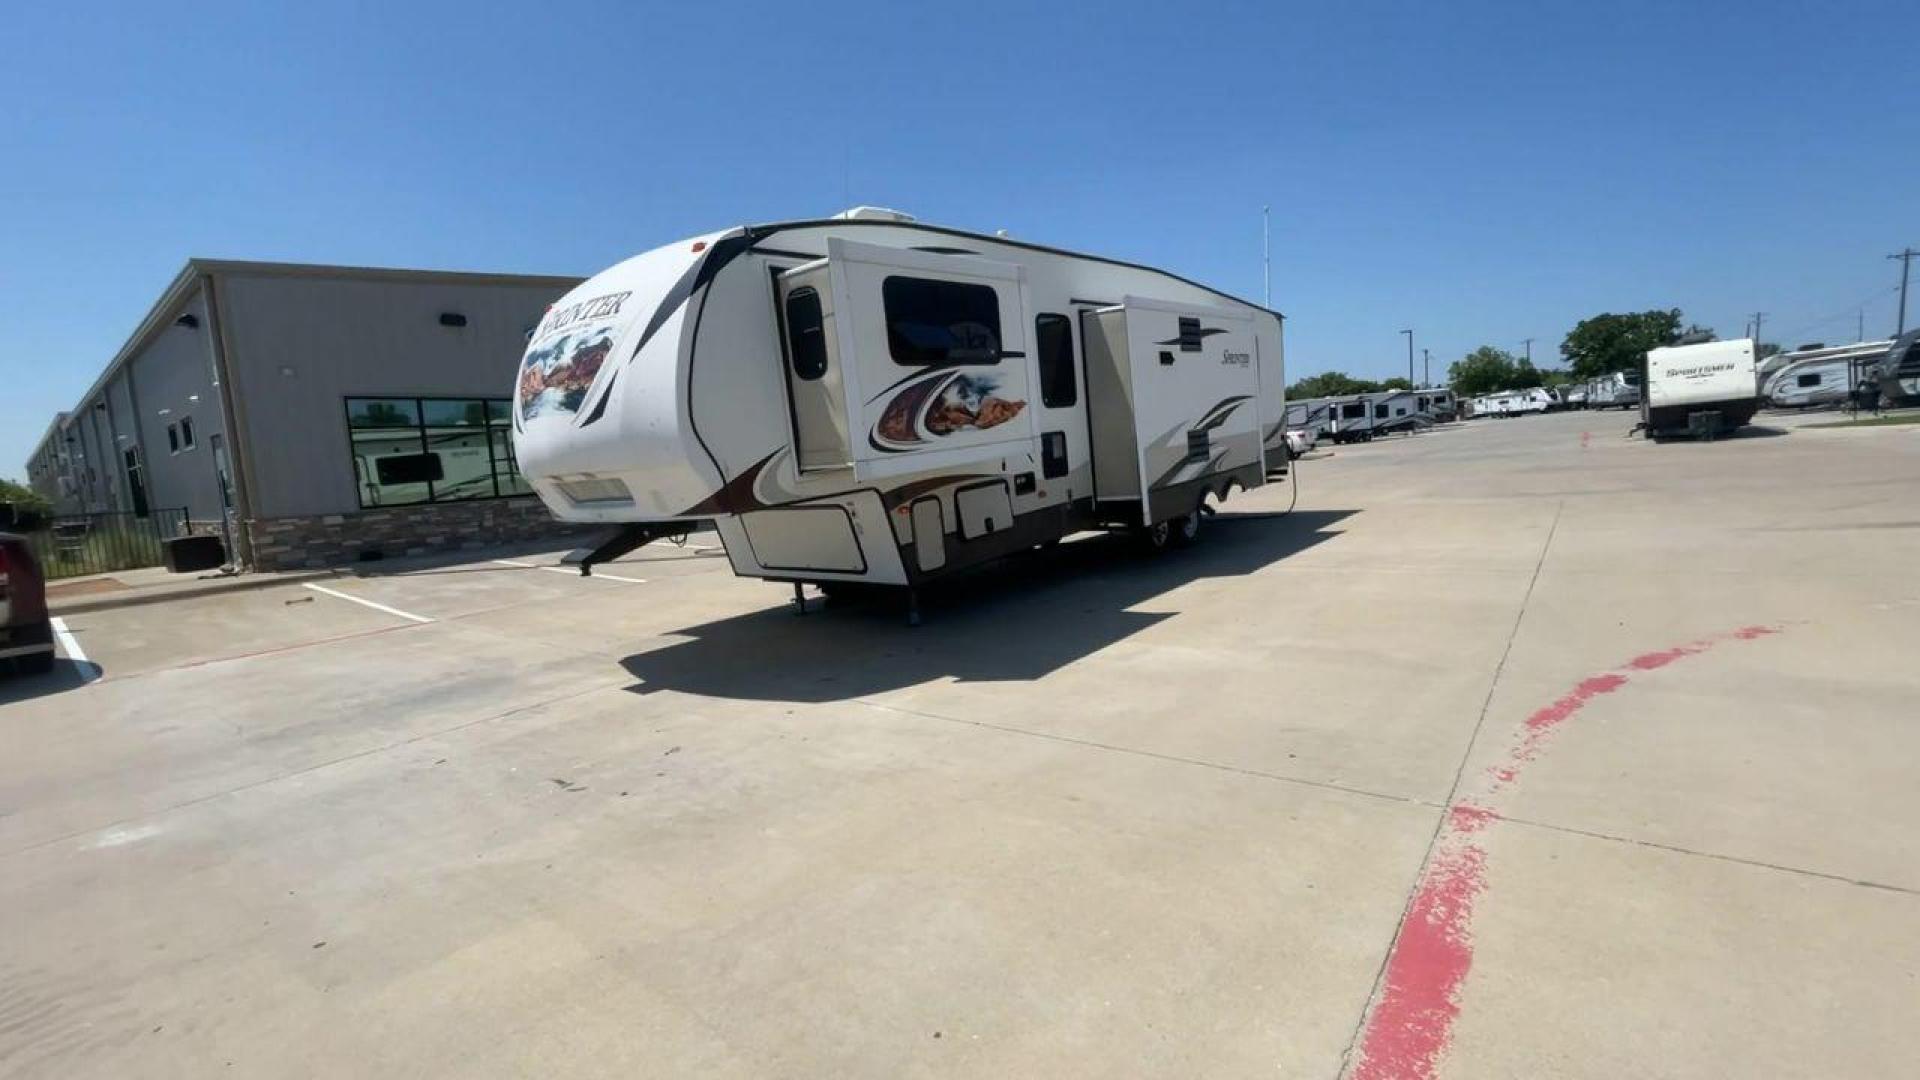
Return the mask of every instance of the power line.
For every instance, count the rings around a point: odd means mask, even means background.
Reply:
[[[1791,342],[1804,337],[1808,332],[1826,326],[1843,319],[1848,315],[1854,315],[1858,318],[1862,309],[1898,291],[1898,285],[1880,287],[1861,299],[1838,310],[1832,314],[1802,325],[1790,334],[1779,335],[1783,342]]]
[[[1911,260],[1919,253],[1909,246],[1898,254],[1888,256],[1889,259],[1899,259],[1902,263],[1900,290],[1900,297],[1895,338],[1899,338],[1904,332],[1904,323],[1906,308],[1907,290]]]

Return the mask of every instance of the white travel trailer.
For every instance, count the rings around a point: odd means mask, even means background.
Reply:
[[[1386,391],[1369,397],[1373,412],[1373,429],[1376,434],[1384,434],[1409,432],[1431,425],[1431,419],[1419,410],[1417,393],[1410,391]]]
[[[1875,383],[1883,401],[1890,405],[1909,405],[1920,401],[1920,330],[1909,330],[1891,343],[1888,353],[1874,370]]]
[[[1641,423],[1654,440],[1677,434],[1693,434],[1707,437],[1748,424],[1759,407],[1754,341],[1750,338],[1653,349],[1648,352]]]
[[[1328,413],[1331,439],[1336,443],[1347,443],[1371,440],[1375,433],[1375,411],[1371,400],[1364,395],[1328,399]]]
[[[1436,422],[1445,422],[1456,419],[1458,415],[1457,405],[1451,390],[1436,387],[1418,392],[1415,403],[1420,412]]]
[[[1894,342],[1878,341],[1844,346],[1808,348],[1769,357],[1761,366],[1762,396],[1770,406],[1783,408],[1799,408],[1846,403],[1858,387],[1869,380],[1887,355]]]
[[[594,276],[555,304],[531,335],[514,398],[515,441],[520,469],[557,518],[627,526],[583,561],[582,570],[648,541],[712,522],[736,574],[795,583],[920,585],[937,576],[1092,527],[1131,527],[1155,550],[1196,536],[1204,498],[1263,484],[1270,458],[1284,458],[1281,316],[1163,271],[920,223],[901,213],[859,207],[836,218],[727,229],[656,248]]]
[[[1622,409],[1637,406],[1641,399],[1641,376],[1639,371],[1617,371],[1589,380],[1587,402],[1589,408],[1598,409],[1617,407]]]

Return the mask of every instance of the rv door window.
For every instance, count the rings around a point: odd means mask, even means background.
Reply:
[[[930,366],[948,364],[998,364],[1002,338],[997,294],[993,286],[894,276],[883,280],[882,295],[890,353],[896,363],[907,366]]]
[[[786,300],[786,318],[792,369],[797,378],[809,381],[820,379],[827,372],[828,356],[824,330],[822,305],[817,291],[809,286],[793,290]]]
[[[1035,343],[1043,404],[1048,408],[1070,407],[1077,403],[1077,389],[1074,368],[1070,319],[1063,315],[1044,312],[1035,318]]]
[[[1808,373],[1797,376],[1797,386],[1802,388],[1819,386],[1822,380],[1820,373]]]

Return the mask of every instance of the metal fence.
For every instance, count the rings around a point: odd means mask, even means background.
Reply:
[[[187,534],[187,509],[153,509],[143,516],[128,512],[52,515],[23,533],[46,578],[55,579],[161,565],[164,561],[162,541]]]

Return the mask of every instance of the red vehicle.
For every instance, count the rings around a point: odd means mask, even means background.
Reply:
[[[46,673],[52,669],[55,657],[52,631],[46,602],[44,578],[24,538],[11,533],[0,533],[0,670],[10,667],[18,673]]]

